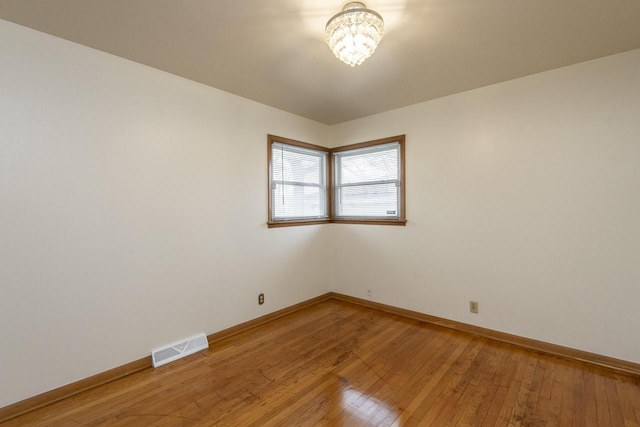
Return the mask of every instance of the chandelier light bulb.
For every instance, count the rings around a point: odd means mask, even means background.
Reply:
[[[342,11],[332,17],[328,22],[325,29],[326,41],[336,57],[345,63],[353,67],[362,63],[373,54],[384,34],[384,23],[382,17],[376,12],[366,8],[365,4],[360,2],[350,2],[345,5]]]

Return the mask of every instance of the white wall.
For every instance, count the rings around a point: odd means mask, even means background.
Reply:
[[[640,363],[640,52],[637,50],[428,102],[332,127],[334,146],[401,134],[407,134],[407,227],[381,227],[332,225],[333,290],[366,299],[366,288],[371,287],[374,301]],[[469,314],[468,300],[479,300],[480,314]]]
[[[0,407],[148,355],[152,348],[198,332],[211,333],[327,292],[326,266],[329,228],[318,226],[266,229],[266,140],[268,132],[322,145],[328,141],[326,126],[156,70],[0,20]],[[266,292],[266,304],[257,306],[258,292]]]

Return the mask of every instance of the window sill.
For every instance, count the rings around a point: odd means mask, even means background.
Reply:
[[[343,219],[339,218],[335,218],[330,221],[331,223],[350,224],[375,225],[383,225],[402,226],[406,226],[407,220],[405,219],[394,220],[388,219],[361,219],[345,218]]]
[[[334,223],[345,224],[379,225],[406,226],[407,220],[403,220],[365,219],[315,219],[311,220],[280,221],[271,221],[267,222],[268,228],[274,228],[310,225]]]
[[[298,220],[280,221],[268,221],[267,224],[268,228],[274,228],[296,226],[312,225],[319,224],[324,224],[332,222],[327,218],[325,219]]]

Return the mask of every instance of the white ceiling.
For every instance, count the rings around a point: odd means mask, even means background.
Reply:
[[[385,18],[386,34],[374,56],[358,67],[352,68],[337,60],[325,44],[323,31],[327,20],[342,9],[344,0],[0,0],[0,18],[67,39],[184,77],[324,123],[333,124],[471,89],[640,47],[640,0],[370,0],[367,5]]]

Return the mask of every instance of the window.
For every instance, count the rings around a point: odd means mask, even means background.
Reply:
[[[391,220],[400,220],[402,212],[401,171],[401,152],[399,140],[387,143],[371,145],[353,149],[346,147],[339,148],[333,155],[334,159],[335,182],[334,193],[335,219],[355,219],[360,221],[368,219]]]
[[[327,167],[329,150],[325,148],[269,135],[269,199],[270,225],[287,222],[287,226],[297,223],[310,223],[325,222],[329,219],[328,208]]]
[[[330,149],[270,135],[268,139],[269,157],[269,227],[323,223],[327,222],[402,225],[406,225],[404,186],[404,135]]]

